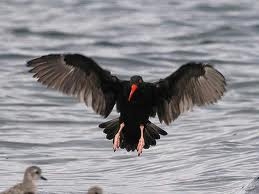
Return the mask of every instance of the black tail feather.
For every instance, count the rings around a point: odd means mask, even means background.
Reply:
[[[117,132],[118,132],[119,128],[119,118],[118,118],[111,120],[104,123],[102,123],[98,126],[101,128],[105,128],[104,129],[103,131],[106,135],[107,133],[106,138],[110,140],[113,139]]]
[[[158,132],[159,134],[164,136],[168,134],[168,133],[159,127],[154,124],[150,122],[148,124],[147,122],[146,128],[151,128]]]
[[[111,120],[100,124],[99,127],[101,128],[105,128],[111,126],[109,125],[119,124],[119,118],[118,118]]]
[[[156,144],[156,139],[160,139],[160,135],[167,135],[167,132],[160,128],[154,124],[150,122],[146,124],[144,134],[145,144],[144,148],[147,149],[151,146],[155,146]]]
[[[145,144],[144,149],[148,149],[151,146],[155,146],[157,141],[155,140],[160,139],[160,135],[167,135],[167,132],[157,126],[149,121],[148,122],[145,126],[144,134]],[[138,141],[140,137],[132,135],[131,130],[136,130],[140,136],[139,126],[138,129],[131,128],[127,128],[127,126],[125,126],[125,127],[122,131],[120,139],[120,148],[124,149],[124,148],[128,151],[134,151],[137,147]],[[119,129],[119,118],[117,118],[100,124],[99,126],[100,128],[104,128],[103,132],[106,134],[106,138],[110,140],[114,139],[115,136]]]

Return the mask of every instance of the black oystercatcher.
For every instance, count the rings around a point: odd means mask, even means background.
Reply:
[[[152,145],[156,145],[156,139],[160,139],[160,135],[167,135],[167,132],[163,130],[149,121],[149,117],[153,117],[157,114],[161,123],[163,122],[167,125],[178,117],[181,113],[190,109],[195,105],[199,106],[216,102],[224,94],[226,84],[224,76],[209,64],[190,62],[182,66],[176,71],[167,77],[156,82],[152,83],[145,82],[141,76],[137,75],[131,77],[129,81],[125,80],[121,80],[106,70],[102,68],[91,58],[78,54],[51,54],[28,61],[27,65],[32,68],[30,72],[34,73],[34,77],[43,84],[61,91],[66,94],[76,96],[87,105],[92,107],[95,112],[106,118],[111,112],[115,104],[120,115],[119,118],[100,124],[99,127],[104,128],[104,132],[109,140],[113,139],[113,147],[114,151],[120,148],[124,148],[129,151],[137,149],[139,156],[142,152],[143,148],[147,149]]]

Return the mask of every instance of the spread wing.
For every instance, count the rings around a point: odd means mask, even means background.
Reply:
[[[226,89],[226,82],[224,76],[218,71],[210,65],[201,63],[190,62],[180,67],[180,68],[175,72],[170,75],[164,79],[162,79],[156,83],[156,90],[159,95],[158,101],[156,102],[156,106],[157,112],[160,122],[164,121],[167,125],[174,120],[182,113],[190,109],[195,105],[200,106],[207,104],[211,104],[217,101],[222,96]]]
[[[32,68],[29,72],[34,73],[34,77],[38,79],[38,82],[48,86],[48,87],[56,89],[68,95],[72,95],[77,97],[87,105],[92,107],[95,112],[105,117],[109,115],[113,108],[116,102],[118,91],[120,87],[120,81],[117,77],[112,75],[109,71],[103,69],[92,59],[88,57],[78,54],[50,54],[31,60],[27,62],[27,66]]]

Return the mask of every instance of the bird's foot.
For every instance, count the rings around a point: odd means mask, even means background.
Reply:
[[[138,156],[140,156],[140,153],[141,155],[145,144],[145,142],[143,137],[142,136],[139,140],[138,147],[137,145]]]
[[[113,148],[114,152],[118,150],[120,146],[120,133],[117,133],[114,138]]]
[[[139,140],[138,146],[137,147],[138,155],[139,157],[142,152],[145,144],[144,137],[144,125],[140,125],[141,136]]]
[[[120,135],[121,131],[125,125],[126,124],[122,123],[121,122],[119,130],[115,136],[114,139],[113,148],[114,152],[118,150],[120,146]]]

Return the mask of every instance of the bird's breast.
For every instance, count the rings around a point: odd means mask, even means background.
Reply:
[[[152,107],[152,95],[147,92],[143,90],[140,90],[135,92],[130,101],[128,100],[128,96],[129,92],[125,93],[122,98],[121,101],[120,109],[121,115],[124,121],[132,123],[137,123],[147,121],[151,113]]]

